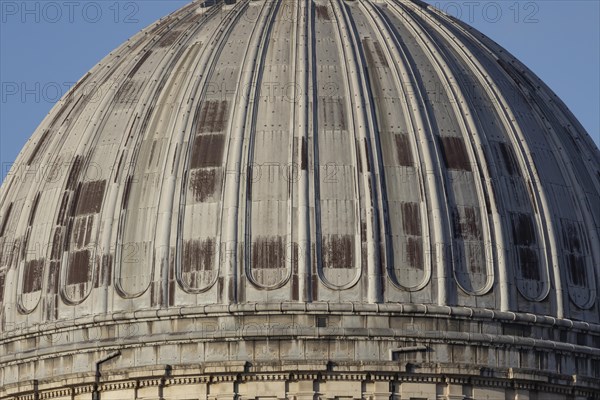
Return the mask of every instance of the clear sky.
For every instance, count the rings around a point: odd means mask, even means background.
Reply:
[[[139,30],[188,2],[175,0],[128,0],[70,1],[0,0],[0,162],[3,178],[9,165],[46,114],[67,89],[108,53]],[[430,0],[428,2],[469,23],[502,45],[532,69],[561,97],[582,123],[596,142],[600,145],[600,0],[488,1],[452,1]]]

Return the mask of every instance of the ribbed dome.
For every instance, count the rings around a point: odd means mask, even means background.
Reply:
[[[99,63],[54,107],[21,152],[0,193],[0,291],[3,336],[18,326],[149,309],[182,309],[206,305],[283,304],[295,303],[412,304],[498,310],[598,323],[600,316],[597,298],[600,258],[600,151],[563,103],[535,75],[489,38],[419,1],[317,1],[313,3],[265,1],[190,4],[137,34]]]

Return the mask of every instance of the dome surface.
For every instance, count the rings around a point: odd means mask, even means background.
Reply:
[[[55,106],[24,147],[0,191],[0,396],[34,392],[32,381],[46,382],[45,390],[58,390],[57,378],[68,379],[75,393],[89,393],[94,383],[94,363],[117,348],[122,355],[106,365],[116,386],[105,385],[101,390],[138,390],[141,380],[165,370],[162,386],[192,385],[178,393],[206,390],[219,375],[227,383],[264,378],[273,384],[302,381],[297,374],[305,373],[309,382],[349,381],[348,391],[365,397],[382,379],[391,394],[429,398],[419,379],[439,379],[453,374],[503,382],[518,379],[578,389],[585,397],[600,389],[600,313],[597,295],[600,276],[600,152],[587,133],[557,96],[527,68],[486,36],[420,1],[259,1],[193,2],[137,34],[99,63]],[[488,393],[469,380],[471,397]],[[322,385],[321,392],[342,395],[340,387]]]

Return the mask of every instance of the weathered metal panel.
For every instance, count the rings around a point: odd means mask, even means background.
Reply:
[[[293,164],[293,144],[290,121],[292,117],[293,94],[290,90],[290,82],[293,78],[290,68],[292,42],[290,38],[294,21],[289,18],[284,8],[276,14],[269,37],[269,44],[265,56],[263,78],[258,85],[256,97],[251,104],[255,107],[256,119],[249,148],[247,179],[246,226],[246,250],[249,263],[246,267],[247,280],[261,288],[277,288],[288,282],[292,272],[292,222],[290,214],[292,186],[298,178],[298,166]]]
[[[24,270],[22,280],[22,285],[21,294],[24,295],[30,294],[41,290],[42,286],[43,271],[45,263],[45,259],[36,259],[25,262],[24,266]]]
[[[568,283],[569,291],[569,295],[571,299],[578,307],[586,309],[591,307],[595,301],[596,293],[595,277],[591,265],[592,260],[589,249],[588,238],[584,233],[583,224],[580,222],[561,218],[560,222],[562,243],[564,258],[563,257]]]
[[[445,187],[452,225],[454,240],[452,248],[455,278],[461,289],[470,295],[482,295],[488,293],[494,282],[494,264],[490,234],[493,229],[492,220],[488,214],[494,211],[490,208],[488,188],[482,179],[487,167],[479,164],[485,160],[478,159],[480,150],[474,143],[477,125],[470,116],[472,107],[462,99],[469,98],[469,92],[457,82],[455,76],[460,76],[460,69],[448,61],[446,48],[437,45],[436,31],[428,24],[422,22],[423,16],[408,5],[401,8],[406,15],[401,14],[398,22],[393,23],[400,31],[414,37],[416,41],[406,40],[406,45],[411,55],[419,65],[418,72],[425,90],[424,100],[429,108],[437,137],[438,151],[445,167]]]
[[[207,239],[205,240],[191,240],[184,242],[181,257],[181,263],[182,269],[180,278],[186,287],[193,288],[205,288],[213,284],[218,273],[216,266],[216,253],[219,249],[214,239]]]
[[[319,247],[317,255],[320,278],[328,287],[345,288],[356,282],[361,273],[360,218],[358,192],[358,169],[361,162],[357,160],[355,132],[349,130],[348,99],[344,96],[348,80],[341,65],[340,46],[335,38],[337,34],[333,29],[340,29],[329,20],[317,18],[314,22],[317,34],[315,51],[316,63],[315,67],[317,91],[317,139],[316,147],[318,152],[315,158],[315,167],[319,169],[318,173],[319,181],[314,183],[318,186],[319,213],[317,217],[317,230],[322,235],[316,239]]]
[[[231,121],[232,107],[239,70],[238,54],[242,54],[246,40],[233,40],[227,43],[228,51],[215,53],[211,62],[218,66],[207,78],[204,95],[193,115],[194,120],[192,134],[187,144],[188,149],[184,151],[187,175],[183,186],[186,192],[182,194],[183,203],[180,209],[179,220],[180,230],[177,234],[176,279],[186,293],[199,293],[209,290],[217,281],[220,271],[221,256],[229,246],[220,239],[221,217],[221,204],[226,176],[225,168],[229,137],[227,131]],[[244,28],[249,21],[237,25],[232,35]],[[218,29],[220,24],[217,17],[211,24],[211,29]],[[206,41],[215,40],[207,34]],[[219,41],[213,44],[218,47]]]
[[[100,212],[104,198],[106,186],[106,180],[100,180],[98,181],[84,182],[79,197],[75,214],[77,216],[89,214],[94,214]]]

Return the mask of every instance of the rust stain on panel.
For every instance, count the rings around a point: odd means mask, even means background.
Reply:
[[[472,277],[480,276],[486,273],[484,259],[484,250],[479,242],[469,241],[464,241],[465,251],[465,260],[468,266],[468,270]]]
[[[538,281],[541,279],[538,262],[538,256],[536,250],[528,247],[518,247],[517,252],[521,274],[523,278]]]
[[[130,176],[132,175],[128,176],[126,181],[123,193],[122,204],[122,209],[126,209],[128,205],[129,198],[131,190],[132,176]]]
[[[173,174],[175,170],[177,157],[178,156],[179,146],[180,145],[176,144],[175,148],[171,165],[171,173]]]
[[[5,274],[6,273],[2,272],[0,274],[0,304],[2,304],[4,300],[4,296],[5,280]]]
[[[51,129],[55,127],[57,123],[58,122],[69,107],[70,104],[73,97],[72,92],[73,94],[75,89],[75,87],[68,93],[72,93],[66,98],[66,103],[61,107],[59,109],[57,113],[54,117],[49,125]],[[69,113],[69,116],[72,111],[72,109]],[[89,74],[89,71],[87,76],[86,74],[86,78]],[[85,76],[84,79],[82,80],[85,80]],[[79,101],[78,99],[77,104]],[[75,106],[71,107],[74,108]]]
[[[517,213],[512,215],[512,228],[514,241],[515,245],[528,246],[536,243],[536,238],[534,224],[531,214]]]
[[[20,255],[21,259],[25,259],[27,255],[27,253],[29,241],[31,234],[31,227],[28,227],[23,237],[21,245],[19,249],[20,251]]]
[[[408,237],[406,241],[406,252],[407,262],[410,267],[420,270],[424,270],[423,254],[422,249],[422,242],[421,238]]]
[[[360,228],[361,243],[366,243],[367,235],[367,226],[366,221],[362,220],[361,219]]]
[[[331,97],[322,97],[318,100],[321,103],[319,120],[323,129],[327,131],[336,130],[347,130],[347,124],[343,100],[332,96],[338,93],[332,93]],[[324,89],[322,90],[331,92],[332,90],[327,83]]]
[[[509,175],[516,176],[521,176],[513,149],[505,143],[498,143],[498,147],[500,151],[505,168]]]
[[[225,300],[224,297],[224,277],[220,277],[218,278],[217,279],[217,292],[219,297],[219,301],[222,302]]]
[[[455,207],[453,212],[454,228],[454,232],[455,238],[462,239],[481,240],[483,236],[481,229],[480,219],[478,209],[474,207]]]
[[[152,53],[152,50],[149,50],[143,54],[140,58],[136,64],[128,74],[128,78],[129,78],[133,77],[149,57]]]
[[[301,169],[303,170],[307,170],[308,168],[308,150],[307,139],[303,136],[301,143]]]
[[[447,168],[449,169],[458,170],[471,171],[471,167],[468,154],[463,139],[458,137],[450,137],[442,136],[444,137],[439,137],[441,145],[442,154]]]
[[[291,283],[292,287],[291,292],[291,298],[293,301],[297,301],[299,299],[299,295],[298,276],[294,274],[291,279]]]
[[[120,104],[133,104],[137,103],[140,90],[144,82],[139,81],[129,80],[120,86],[115,95],[116,102]]]
[[[200,110],[197,114],[196,119],[196,134],[223,132],[227,126],[228,116],[228,101],[224,100],[209,100],[201,103]]]
[[[93,230],[93,228],[95,217],[94,215],[88,215],[87,220],[86,233],[84,241],[85,245],[90,244],[91,242],[91,237]]]
[[[112,277],[113,254],[105,254],[101,256],[100,264],[100,268],[96,268],[96,273],[94,281],[94,287],[97,288],[104,285],[110,285]]]
[[[583,233],[579,222],[565,219],[561,219],[563,244],[568,272],[572,283],[577,286],[584,287],[588,287],[586,265],[587,251],[584,245],[582,238]]]
[[[375,69],[376,67],[375,60],[372,47],[371,47],[369,42],[370,42],[369,38],[363,38],[362,43],[366,60],[367,65],[369,69]]]
[[[183,241],[182,269],[183,273],[193,273],[199,271],[209,271],[214,269],[214,261],[216,248],[215,243],[215,239],[211,238],[204,240],[193,240]]]
[[[379,61],[383,66],[388,67],[389,65],[386,58],[380,43],[377,41],[373,41],[373,44],[375,48],[375,53],[376,53],[379,60]]]
[[[26,262],[24,266],[23,279],[22,289],[23,293],[32,293],[41,290],[42,286],[43,272],[45,261],[45,259],[37,259],[35,260],[31,260]]]
[[[78,178],[82,164],[82,160],[81,156],[76,155],[70,169],[67,181],[66,190],[75,190],[78,182]]]
[[[103,201],[106,184],[106,180],[99,181],[92,181],[83,183],[76,210],[76,215],[96,214],[100,211]]]
[[[566,255],[567,268],[569,273],[571,282],[576,286],[585,287],[588,285],[587,280],[587,276],[585,268],[585,261],[582,255],[576,254],[571,253]]]
[[[94,216],[89,214],[88,216],[78,217],[74,219],[73,228],[72,232],[74,236],[73,241],[77,248],[83,248],[91,242],[91,235],[93,230]]]
[[[163,35],[163,36],[159,41],[157,45],[157,47],[161,48],[168,47],[174,44],[175,42],[181,34],[181,30],[172,30]]]
[[[158,305],[160,305],[160,300],[159,300],[162,293],[162,291],[159,287],[157,290],[157,284],[160,282],[152,282],[150,285],[150,296],[151,306],[154,307]]]
[[[70,195],[69,192],[64,192],[63,195],[60,206],[59,211],[56,222],[57,225],[64,225],[68,210],[69,203],[69,199]]]
[[[40,192],[37,192],[33,202],[32,205],[30,215],[28,221],[28,226],[32,226],[34,221],[40,198]]]
[[[81,218],[76,218],[73,222],[73,227],[72,231],[73,235],[73,239],[74,243],[77,248],[82,248],[85,235],[85,220]]]
[[[408,235],[419,236],[422,234],[421,225],[420,208],[418,203],[411,202],[401,203],[402,211],[402,220],[404,233]]]
[[[195,202],[203,202],[210,198],[220,186],[221,178],[220,170],[215,169],[198,169],[192,171],[190,175],[189,190],[193,196]]]
[[[74,222],[73,224],[74,220],[71,216],[66,225],[66,237],[67,239],[72,237],[73,228]],[[63,251],[68,251],[69,249],[69,240],[65,240],[63,243]]]
[[[412,152],[408,135],[404,134],[395,134],[394,137],[398,164],[402,166],[413,166],[414,164]]]
[[[583,249],[582,243],[579,232],[580,228],[578,223],[574,221],[570,221],[565,219],[561,219],[562,231],[563,239],[563,243],[567,251],[580,253]]]
[[[77,251],[70,254],[69,260],[69,264],[67,274],[67,284],[70,285],[85,283],[89,282],[91,275],[92,270],[91,265],[91,256],[90,251],[86,249],[86,250]]]
[[[326,5],[316,5],[315,8],[316,14],[318,19],[324,21],[330,21],[331,19]]]
[[[191,162],[191,168],[210,167],[216,167],[221,166],[225,141],[225,136],[222,134],[211,134],[207,135],[200,135],[195,138],[192,151]]]
[[[12,243],[8,242],[3,244],[2,251],[2,265],[11,267],[15,264],[18,259],[20,252],[20,248],[22,244],[20,238],[16,238]]]
[[[9,219],[11,215],[13,205],[12,201],[7,208],[6,213],[5,211],[4,217],[2,221],[2,225],[0,227],[0,237],[4,236],[6,232],[6,228],[8,224]]]
[[[28,159],[27,164],[28,166],[34,163],[35,160],[40,149],[47,139],[49,135],[50,130],[45,130],[42,135],[40,139],[37,143]]]
[[[323,254],[323,265],[327,268],[353,268],[355,255],[354,244],[354,237],[351,235],[325,235],[323,238],[322,250]]]
[[[389,65],[385,56],[382,48],[378,41],[374,41],[368,38],[364,38],[362,41],[363,47],[365,50],[365,55],[367,63],[370,68],[375,68],[378,64],[387,68]]]
[[[531,182],[528,182],[527,189],[531,200],[532,206],[533,204],[534,211],[537,215],[538,211],[539,213],[537,203],[535,200],[536,196],[535,198],[533,187]]]
[[[47,287],[45,301],[45,314],[47,319],[50,320],[56,319],[58,316],[58,292],[60,273],[60,261],[49,261]]]
[[[261,269],[270,269],[285,268],[285,253],[284,238],[280,236],[274,237],[258,237],[252,244],[252,270]]]
[[[149,157],[148,156],[148,161],[147,168],[150,168],[151,164],[152,166],[152,161],[153,161],[156,148],[157,141],[155,139],[152,143],[152,144]]]
[[[365,149],[367,172],[370,172],[371,170],[371,161],[369,155],[370,153],[368,143],[366,138],[364,139],[363,140],[363,144]],[[370,195],[371,202],[373,198],[371,191],[370,189]],[[369,190],[370,188],[371,190],[370,180],[369,183]]]
[[[126,151],[122,151],[120,155],[116,170],[114,177],[113,183],[117,183],[121,172],[122,163],[124,158],[125,152]]]
[[[60,261],[49,261],[48,288],[47,293],[49,294],[58,293],[58,289],[60,276],[60,265],[61,265]]]
[[[235,297],[236,293],[234,285],[234,280],[232,279],[230,279],[228,285],[228,297],[227,302],[231,303],[235,302]]]
[[[114,254],[110,254],[108,255],[103,256],[102,271],[103,277],[105,282],[109,285],[111,284],[112,280],[112,270]]]
[[[85,76],[81,79],[71,88],[70,93],[75,93],[87,80],[91,75],[91,72],[87,72]],[[53,125],[55,121],[53,121],[52,125]]]
[[[63,227],[60,226],[55,228],[53,236],[51,251],[51,255],[50,256],[51,260],[60,260],[62,257],[62,252],[63,240],[62,235],[63,231]]]
[[[174,306],[175,304],[175,296],[176,288],[175,281],[173,280],[169,280],[168,285],[168,306]]]
[[[362,172],[362,156],[360,150],[360,145],[358,140],[356,140],[355,143],[356,163],[357,170],[360,175]]]

